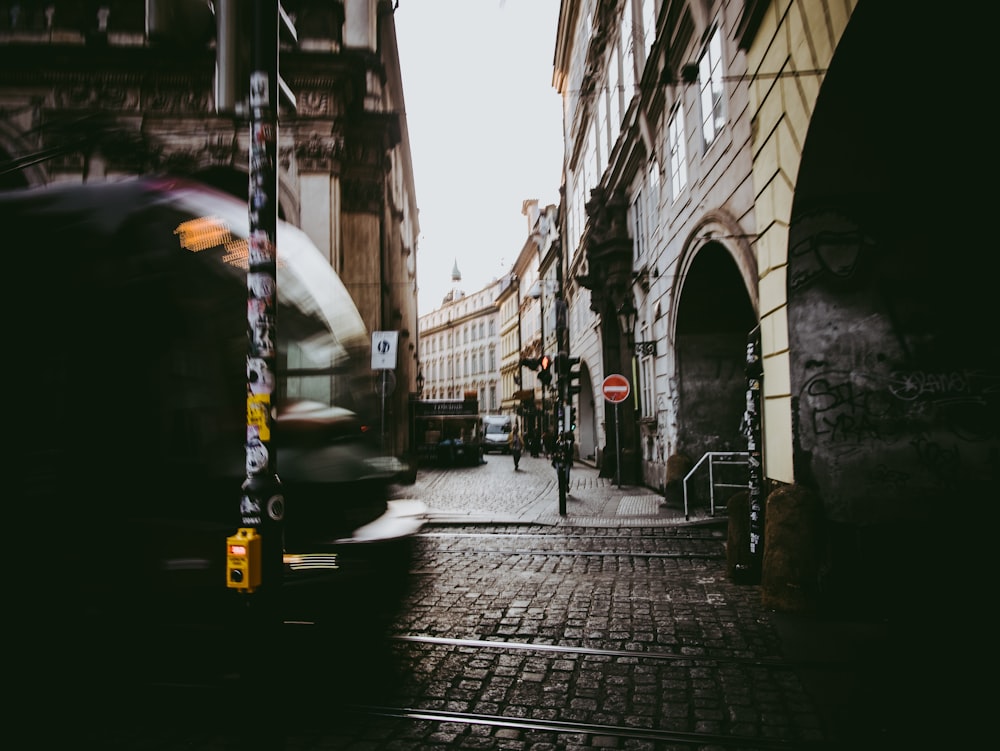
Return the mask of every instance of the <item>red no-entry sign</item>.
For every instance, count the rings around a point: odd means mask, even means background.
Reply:
[[[606,377],[602,384],[602,392],[606,400],[613,403],[618,403],[623,401],[629,396],[630,390],[629,382],[623,375],[617,374],[611,374]]]

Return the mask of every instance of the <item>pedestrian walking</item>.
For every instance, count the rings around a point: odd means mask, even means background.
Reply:
[[[515,424],[511,432],[509,439],[509,445],[511,453],[513,457],[515,471],[517,471],[519,467],[519,462],[522,454],[523,444],[519,430],[517,425]]]

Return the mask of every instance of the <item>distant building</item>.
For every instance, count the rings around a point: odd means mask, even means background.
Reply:
[[[452,274],[453,288],[444,298],[439,308],[419,318],[418,333],[423,382],[422,399],[461,399],[468,391],[476,392],[480,410],[483,414],[499,414],[501,410],[500,377],[498,354],[500,339],[498,325],[498,309],[496,301],[500,283],[494,282],[478,292],[468,295],[458,287],[461,277],[456,260]]]

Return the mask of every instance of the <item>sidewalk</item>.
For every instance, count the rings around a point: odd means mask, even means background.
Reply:
[[[415,495],[425,500],[428,506],[426,521],[438,524],[535,524],[551,526],[619,527],[654,527],[696,523],[726,525],[727,519],[725,507],[710,508],[690,507],[686,513],[682,503],[666,503],[662,495],[645,486],[619,485],[611,478],[600,477],[598,468],[577,461],[571,469],[569,491],[566,496],[565,514],[560,514],[558,488],[555,471],[546,460],[537,460],[532,464],[522,463],[525,467],[518,473],[519,489],[524,492],[526,481],[534,497],[516,509],[493,507],[485,495],[469,501],[468,506],[457,508],[437,508],[435,504],[433,492],[426,488],[417,488]],[[504,457],[488,457],[488,462],[507,463]]]

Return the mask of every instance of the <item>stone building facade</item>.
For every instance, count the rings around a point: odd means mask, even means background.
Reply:
[[[663,489],[711,452],[744,451],[750,460],[751,549],[762,555],[764,510],[791,490],[817,500],[826,538],[807,554],[811,583],[835,589],[850,577],[876,601],[907,559],[907,546],[945,545],[934,522],[945,509],[987,498],[999,477],[997,341],[976,337],[976,322],[991,318],[989,287],[997,272],[997,257],[954,233],[970,217],[988,214],[971,159],[959,146],[968,143],[968,113],[983,77],[955,71],[986,71],[984,31],[974,20],[937,6],[921,14],[900,2],[783,0],[562,0],[556,40],[554,83],[564,98],[565,161],[561,228],[571,346],[591,375],[579,407],[592,403],[598,459],[609,473],[619,457],[625,481]],[[626,374],[634,389],[629,403],[612,410],[601,397],[599,385],[608,373]]]
[[[459,288],[460,274],[456,273],[455,286],[446,296],[440,307],[419,318],[419,336],[421,352],[421,371],[423,378],[422,399],[462,400],[467,393],[476,393],[481,414],[500,414],[502,397],[500,389],[500,337],[497,298],[500,282],[494,282],[483,289],[468,295]]]
[[[38,186],[59,182],[94,182],[138,174],[167,173],[194,177],[243,198],[247,197],[249,126],[238,88],[231,107],[225,97],[226,85],[250,85],[246,57],[249,41],[248,3],[219,2],[212,4],[190,0],[112,0],[99,4],[69,0],[5,3],[0,18],[0,187]],[[282,0],[295,34],[282,36],[278,69],[291,95],[282,98],[278,116],[279,217],[301,228],[325,255],[350,292],[370,331],[398,331],[400,344],[395,391],[387,398],[387,423],[391,454],[406,455],[409,394],[416,390],[417,361],[416,258],[419,230],[392,5],[388,0]],[[236,71],[232,81],[218,70]]]

